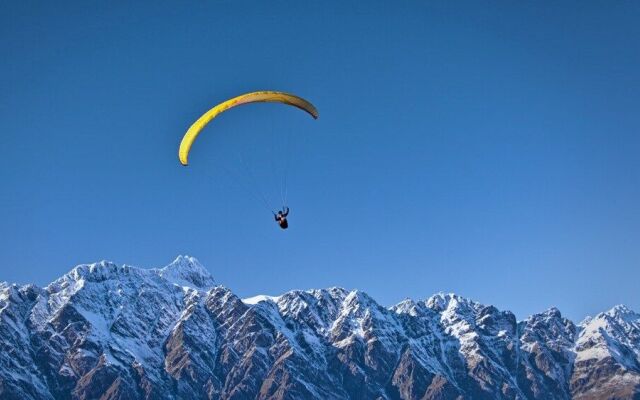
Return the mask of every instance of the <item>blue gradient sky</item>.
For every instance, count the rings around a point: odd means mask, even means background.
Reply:
[[[77,264],[105,259],[145,267],[162,266],[179,254],[196,255],[220,282],[242,296],[335,285],[365,290],[384,305],[448,290],[515,312],[519,319],[554,305],[575,320],[622,302],[640,311],[640,23],[639,2],[394,2],[140,2],[129,5],[13,1],[0,4],[0,263],[1,280],[45,284]],[[289,186],[291,229],[281,233],[263,207],[231,182],[220,165],[233,166],[238,152],[245,152],[262,183],[267,181],[268,137],[293,134],[295,154]],[[207,129],[195,145],[189,168],[180,167],[176,156],[179,140],[190,123],[215,102],[258,88],[292,91],[312,100],[321,112],[317,122],[295,109],[259,104],[227,113]]]

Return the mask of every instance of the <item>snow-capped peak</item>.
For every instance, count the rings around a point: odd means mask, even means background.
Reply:
[[[409,298],[405,298],[405,299],[390,308],[393,312],[400,314],[407,313],[411,312],[416,306],[416,302]]]
[[[549,317],[553,317],[560,318],[562,317],[561,313],[559,309],[555,307],[551,307],[544,312],[542,314]]]
[[[611,359],[628,370],[637,370],[640,365],[640,315],[623,305],[618,305],[607,311],[599,314],[582,322],[580,336],[576,342],[576,349],[577,353],[576,362]],[[640,377],[636,377],[639,385]]]
[[[117,272],[118,267],[115,263],[105,260],[99,262],[87,264],[79,264],[61,278],[54,282],[71,281],[80,281],[82,280],[98,282],[110,278],[113,273]]]
[[[278,296],[259,295],[251,297],[242,299],[242,302],[246,304],[253,305],[254,305],[260,302],[267,301],[271,301],[275,303],[277,303],[277,302],[280,297]]]
[[[155,270],[159,276],[177,285],[182,286],[194,287],[200,289],[207,289],[215,285],[215,281],[209,272],[195,257],[179,255],[172,263],[162,268]]]
[[[608,316],[626,321],[626,322],[637,321],[640,319],[640,315],[636,313],[623,304],[620,304],[615,306],[605,313],[604,314],[608,315]]]
[[[453,293],[445,293],[441,292],[432,296],[425,301],[425,305],[429,308],[437,312],[443,312],[449,309],[460,309],[473,308],[478,304],[473,301],[467,298],[462,297]]]

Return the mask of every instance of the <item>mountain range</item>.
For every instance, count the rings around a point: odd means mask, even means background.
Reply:
[[[621,304],[576,325],[555,307],[517,322],[515,314],[453,294],[437,294],[423,301],[406,300],[390,307],[382,306],[364,292],[334,288],[288,292],[276,297],[264,296],[242,299],[223,286],[217,284],[207,270],[193,257],[180,256],[165,268],[145,269],[105,262],[79,265],[46,287],[0,283],[0,399],[453,399],[640,399],[640,315]]]

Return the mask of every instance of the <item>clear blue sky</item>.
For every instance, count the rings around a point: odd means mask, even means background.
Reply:
[[[45,284],[77,264],[105,259],[145,267],[163,266],[179,254],[196,255],[218,281],[243,296],[336,285],[364,290],[385,305],[407,298],[421,299],[439,291],[450,291],[515,312],[519,319],[554,305],[575,320],[622,302],[640,311],[640,3],[636,2],[330,2],[270,1],[92,3],[10,1],[0,4],[0,264],[1,280]],[[269,213],[223,172],[243,151],[262,183],[267,180],[268,137],[293,134],[295,154],[289,182],[290,230],[280,232]],[[187,169],[177,162],[177,146],[186,128],[211,105],[240,93],[262,89],[288,90],[312,100],[321,112],[317,122],[295,109],[274,105],[257,105],[233,110],[208,127],[196,143]]]

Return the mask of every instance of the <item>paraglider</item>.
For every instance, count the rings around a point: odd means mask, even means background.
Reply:
[[[204,127],[221,113],[227,110],[240,105],[261,102],[274,102],[281,103],[293,106],[305,111],[315,119],[318,119],[318,113],[315,107],[311,103],[304,99],[295,95],[276,91],[257,91],[238,96],[217,105],[205,113],[193,123],[184,136],[179,147],[179,159],[183,166],[188,166],[188,156],[193,143]]]
[[[279,225],[281,229],[287,229],[288,227],[288,222],[286,217],[287,217],[289,213],[289,209],[286,205],[285,207],[284,205],[283,210],[278,211],[277,215],[274,213],[275,220]]]
[[[225,101],[212,108],[196,120],[189,128],[182,139],[179,148],[178,156],[180,163],[184,166],[188,166],[188,161],[189,153],[195,140],[204,128],[215,118],[222,113],[230,109],[240,105],[253,103],[268,102],[279,103],[296,107],[306,112],[316,120],[318,117],[318,112],[314,105],[302,98],[292,94],[278,91],[257,91],[244,94]],[[272,211],[276,221],[281,229],[288,229],[288,224],[287,217],[289,213],[289,209],[285,204],[286,199],[283,199],[283,208],[276,213]]]

